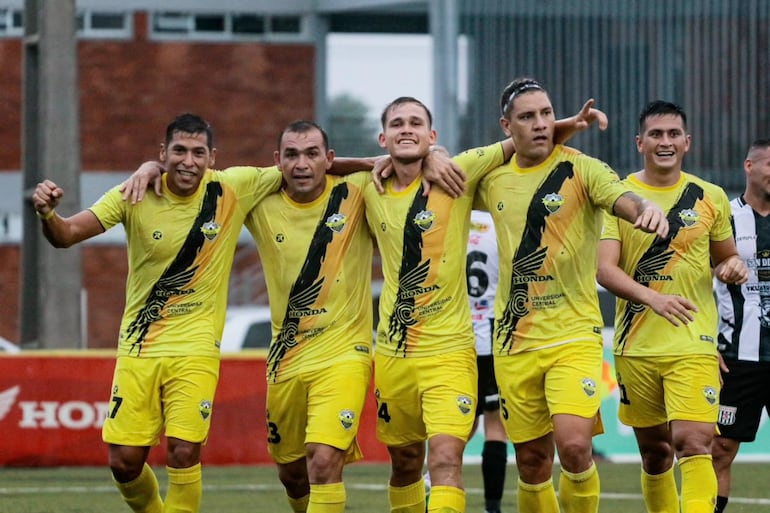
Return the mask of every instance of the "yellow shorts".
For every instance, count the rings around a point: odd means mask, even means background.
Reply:
[[[615,365],[620,395],[619,418],[626,425],[642,428],[663,424],[673,420],[681,420],[712,423],[716,423],[718,414],[720,385],[718,361],[716,355],[691,355],[636,357],[615,355]]]
[[[165,435],[194,443],[205,443],[209,432],[215,392],[219,376],[220,362],[218,358],[206,357],[164,357],[142,358],[123,356],[117,358],[112,384],[109,410],[102,429],[102,438],[107,443],[130,446],[147,446],[158,445],[161,432],[165,427]]]
[[[508,438],[515,443],[521,443],[537,439],[553,431],[552,415],[567,414],[588,418],[596,417],[597,421],[593,435],[603,433],[603,427],[598,414],[601,402],[600,389],[603,355],[601,342],[573,342],[552,347],[505,356],[494,356],[495,372],[500,390],[501,413]]]
[[[298,374],[282,382],[267,384],[267,398],[268,450],[274,461],[280,464],[286,464],[305,457],[305,443],[318,443],[348,451],[346,462],[356,461],[362,457],[356,439],[365,400],[369,387],[372,371],[371,359],[336,362],[333,366]]]
[[[437,434],[448,434],[464,440],[468,440],[475,418],[477,387],[477,373],[475,348],[469,348],[444,354],[421,357],[393,357],[375,353],[375,396],[377,400],[377,435],[379,440],[387,446],[398,447],[426,440]]]

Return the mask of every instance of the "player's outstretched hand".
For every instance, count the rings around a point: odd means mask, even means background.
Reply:
[[[597,123],[600,130],[605,131],[608,126],[608,116],[602,111],[593,107],[595,102],[593,98],[589,98],[586,102],[576,116],[575,120],[577,129],[582,131],[590,127],[590,124]]]

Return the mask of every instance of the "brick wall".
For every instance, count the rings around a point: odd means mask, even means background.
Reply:
[[[314,49],[312,45],[209,42],[157,42],[146,39],[146,16],[135,15],[135,39],[131,41],[105,41],[81,40],[78,44],[80,103],[80,133],[82,170],[87,171],[133,170],[143,161],[157,158],[167,123],[180,112],[194,112],[209,120],[214,128],[218,168],[239,164],[271,165],[278,132],[290,121],[300,118],[312,119],[314,114]],[[89,347],[114,347],[123,306],[126,268],[125,248],[119,247],[84,247],[84,285],[88,291]],[[22,49],[19,39],[1,39],[0,46],[1,75],[0,128],[0,171],[21,169],[21,139]],[[18,246],[0,246],[0,294],[2,305],[0,336],[18,342],[20,267]],[[254,257],[245,259],[243,265],[254,265]]]

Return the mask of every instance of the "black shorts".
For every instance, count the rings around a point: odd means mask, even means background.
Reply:
[[[478,381],[478,399],[477,404],[476,417],[484,413],[499,410],[499,391],[495,376],[493,359],[493,355],[477,355]]]
[[[720,395],[720,403],[718,419],[718,426],[722,436],[741,442],[751,442],[755,440],[763,408],[769,411],[770,401],[770,363],[764,362],[728,361],[729,373],[721,373],[724,383]]]

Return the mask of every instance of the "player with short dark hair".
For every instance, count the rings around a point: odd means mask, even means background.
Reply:
[[[551,479],[555,446],[561,462],[559,497],[565,512],[597,512],[599,499],[599,477],[592,456],[591,437],[602,429],[599,417],[602,356],[602,322],[595,282],[596,250],[603,210],[628,221],[628,225],[649,232],[665,233],[667,224],[661,210],[625,188],[613,170],[602,162],[563,145],[554,143],[555,115],[547,90],[532,78],[514,79],[501,93],[501,127],[517,149],[511,161],[488,174],[481,182],[478,195],[494,220],[501,266],[495,307],[494,358],[496,376],[500,389],[501,412],[508,437],[514,444],[519,473],[518,506],[520,513],[557,513],[560,509]]]
[[[744,193],[730,202],[733,219],[733,227],[738,253],[749,269],[748,281],[740,285],[716,282],[719,318],[718,347],[724,362],[722,373],[723,386],[720,394],[718,424],[720,434],[716,437],[712,446],[712,456],[717,478],[718,489],[715,513],[723,513],[727,504],[730,490],[731,466],[741,444],[755,440],[762,412],[770,410],[770,139],[757,139],[750,146],[743,165],[746,182]]]
[[[726,195],[721,188],[682,170],[682,162],[691,142],[683,110],[677,104],[656,100],[645,106],[640,115],[637,148],[644,161],[644,168],[624,179],[630,189],[666,209],[670,229],[668,233],[656,236],[640,233],[606,215],[599,250],[598,282],[619,297],[616,306],[614,354],[620,396],[619,419],[634,430],[642,460],[642,491],[648,511],[678,512],[680,501],[675,481],[673,464],[676,457],[681,474],[681,512],[686,513],[712,513],[716,493],[716,478],[711,459],[711,445],[715,431],[720,387],[716,345],[717,314],[712,293],[712,274],[725,283],[741,283],[746,280],[747,269],[738,256],[730,224],[730,209]]]
[[[166,170],[160,186],[163,196],[152,196],[135,205],[123,200],[120,185],[110,190],[91,207],[65,219],[54,211],[65,192],[48,179],[37,185],[32,200],[46,237],[55,247],[67,247],[97,235],[121,222],[126,230],[129,267],[126,288],[126,303],[119,333],[117,362],[110,390],[110,412],[103,423],[103,439],[109,446],[109,463],[117,488],[133,511],[151,513],[166,511],[199,511],[202,493],[200,455],[209,432],[220,365],[219,342],[223,329],[227,299],[228,279],[235,249],[246,214],[281,183],[281,176],[276,169],[238,168],[225,173],[212,172],[216,152],[210,125],[197,115],[184,114],[169,123],[159,157]],[[169,482],[165,500],[161,499],[156,476],[146,462],[151,446],[159,444],[162,431],[167,437],[166,460]]]

